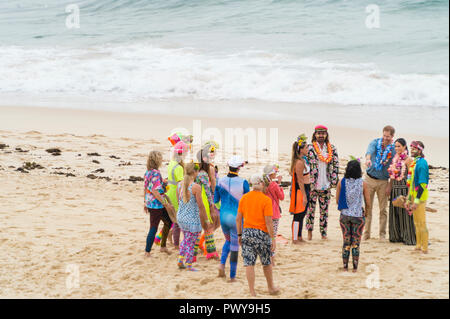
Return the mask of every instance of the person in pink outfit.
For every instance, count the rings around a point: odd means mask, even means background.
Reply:
[[[279,222],[281,216],[281,212],[280,201],[284,200],[284,192],[280,184],[282,179],[282,175],[278,175],[279,169],[278,165],[266,165],[264,168],[264,178],[266,186],[265,189],[265,194],[271,199],[272,203],[273,214],[272,219],[274,230],[274,247],[276,250],[276,238],[278,230]],[[275,249],[272,254],[272,262],[274,266]]]

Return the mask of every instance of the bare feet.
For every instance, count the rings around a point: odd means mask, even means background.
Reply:
[[[358,272],[357,271],[357,268],[355,268],[351,271],[354,273]]]
[[[255,291],[250,291],[250,295],[253,297],[256,297],[257,296]]]
[[[161,247],[160,251],[166,253],[166,254],[171,255],[171,252],[165,247]]]
[[[365,235],[364,233],[363,240],[369,240],[370,239],[370,235],[366,233]]]
[[[344,272],[348,272],[348,268],[344,267],[340,267],[337,269]]]
[[[218,277],[222,277],[222,278],[226,277],[225,272],[225,265],[220,264],[219,266],[219,270]]]
[[[308,232],[308,240],[311,241],[312,239],[312,232],[310,229]]]
[[[279,288],[275,287],[271,288],[273,289],[269,289],[269,294],[272,295],[278,295],[280,292]]]
[[[150,258],[150,252],[145,252],[144,257],[148,258],[149,256]]]
[[[327,236],[322,236],[322,240],[327,240],[328,239]]]
[[[423,250],[422,253],[424,254],[428,254],[428,250]]]
[[[232,283],[237,281],[236,278],[230,278],[228,281],[228,283]]]
[[[300,241],[298,240],[294,240],[293,239],[292,244],[296,245],[300,244]]]

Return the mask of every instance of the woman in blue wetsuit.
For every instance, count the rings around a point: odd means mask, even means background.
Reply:
[[[240,168],[244,166],[244,162],[240,156],[234,156],[228,161],[229,171],[227,176],[220,178],[217,182],[214,197],[214,203],[221,203],[220,210],[220,223],[226,240],[223,246],[222,251],[221,260],[219,268],[219,277],[225,277],[225,265],[230,253],[230,282],[235,281],[238,258],[239,246],[236,224],[236,217],[240,199],[246,193],[250,191],[249,183],[244,179],[238,176]]]

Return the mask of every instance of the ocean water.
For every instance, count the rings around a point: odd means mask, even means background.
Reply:
[[[52,0],[0,0],[0,103],[8,104],[8,96],[59,98],[70,96],[112,101],[144,103],[153,99],[185,98],[211,101],[252,99],[274,102],[319,103],[371,107],[396,106],[419,115],[428,109],[439,110],[448,115],[449,97],[449,2],[441,0],[379,0],[375,1],[315,0],[188,0],[81,0],[77,2]],[[76,4],[79,9],[79,28],[69,28],[66,23],[74,11],[66,12],[66,6]],[[366,21],[374,13],[366,9],[375,2],[379,10],[379,28],[368,28]]]

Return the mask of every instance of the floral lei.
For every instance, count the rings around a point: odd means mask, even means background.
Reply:
[[[313,142],[313,146],[317,155],[318,155],[319,159],[327,164],[331,162],[332,158],[332,148],[330,143],[328,141],[327,146],[327,150],[328,154],[327,158],[324,158],[319,147],[317,142]]]
[[[381,169],[384,167],[392,156],[392,152],[394,147],[394,144],[387,145],[384,151],[382,151],[382,138],[379,138],[377,142],[376,152],[376,156],[374,166],[377,171],[383,170]]]
[[[407,171],[406,166],[406,160],[408,157],[408,152],[405,150],[404,152],[400,154],[396,154],[393,159],[393,163],[391,165],[388,170],[389,173],[391,178],[400,181],[404,179],[405,173]]]

